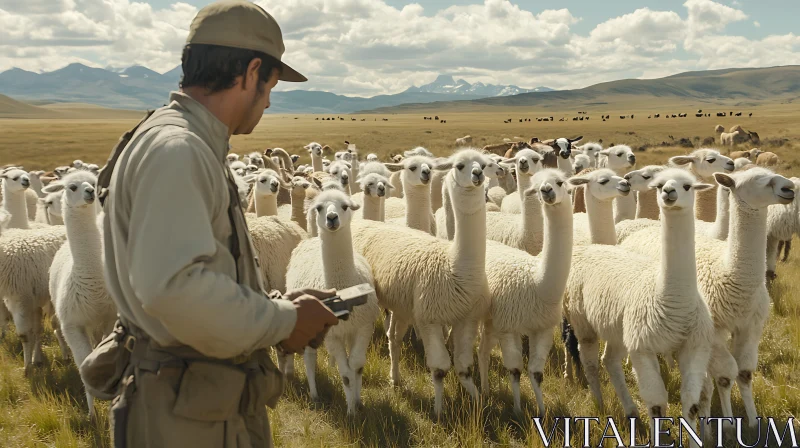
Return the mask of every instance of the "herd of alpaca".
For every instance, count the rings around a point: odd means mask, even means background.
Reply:
[[[575,145],[580,139],[560,138],[497,155],[466,147],[438,159],[422,146],[382,163],[373,153],[362,162],[353,143],[331,160],[324,158],[330,147],[314,142],[306,145],[311,164],[298,166],[299,159],[282,149],[228,156],[267,289],[283,292],[297,288],[340,289],[362,283],[374,285],[375,293],[327,335],[324,345],[338,371],[349,415],[359,411],[365,358],[383,309],[392,384],[402,387],[401,344],[410,327],[422,344],[433,387],[435,415],[443,411],[445,377],[452,368],[470,397],[489,392],[490,352],[499,345],[516,412],[522,412],[523,335],[530,343],[527,370],[540,416],[546,413],[543,386],[546,361],[551,355],[554,331],[564,319],[574,334],[579,360],[566,353],[565,376],[573,378],[573,363],[580,362],[598,409],[604,410],[600,381],[599,345],[605,343],[602,361],[626,416],[639,417],[639,409],[628,389],[621,362],[630,359],[648,417],[665,417],[668,397],[656,355],[675,356],[680,374],[682,416],[690,421],[710,414],[711,392],[717,387],[723,416],[732,417],[731,392],[734,381],[738,385],[749,424],[758,422],[752,384],[758,357],[758,344],[769,314],[770,300],[766,280],[773,277],[782,244],[800,232],[800,208],[794,198],[800,179],[788,179],[768,169],[733,160],[712,149],[701,149],[661,164],[636,168],[636,157],[629,146]],[[0,330],[12,319],[23,345],[25,373],[42,362],[43,319],[50,318],[63,355],[80,364],[115,321],[116,311],[106,289],[102,266],[101,209],[95,201],[96,167],[77,161],[48,175],[14,166],[3,168],[0,221]],[[308,348],[303,356],[310,397],[319,400],[316,382],[317,349]],[[294,356],[279,356],[279,366],[285,375],[294,375]],[[477,343],[480,389],[473,378],[473,353]],[[622,263],[636,268],[625,275],[611,276]],[[87,394],[89,414],[94,416],[93,398]]]

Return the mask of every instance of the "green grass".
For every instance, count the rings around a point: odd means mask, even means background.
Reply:
[[[387,341],[378,323],[365,367],[363,397],[365,407],[354,417],[347,417],[338,373],[328,365],[327,355],[321,349],[318,368],[319,404],[310,402],[301,357],[296,362],[297,377],[291,381],[282,401],[270,414],[277,446],[375,446],[380,447],[423,446],[460,447],[488,445],[543,447],[530,418],[537,414],[535,400],[527,378],[522,381],[524,417],[514,416],[509,384],[496,351],[490,373],[491,391],[476,404],[464,395],[452,371],[446,379],[444,413],[439,421],[433,417],[433,390],[420,347],[408,339],[404,347],[402,364],[403,386],[394,389],[390,382]],[[798,109],[779,105],[755,108],[753,119],[693,119],[649,121],[637,110],[637,121],[528,123],[502,124],[503,116],[568,116],[575,113],[515,109],[508,113],[481,113],[447,114],[448,124],[424,122],[421,115],[392,115],[387,123],[378,116],[356,116],[369,121],[321,122],[313,116],[267,116],[252,135],[232,138],[237,152],[282,147],[297,154],[308,141],[319,141],[343,150],[345,139],[357,143],[362,156],[372,151],[383,156],[422,144],[442,156],[453,149],[453,139],[470,133],[478,146],[520,136],[525,138],[584,135],[586,139],[629,144],[637,150],[638,166],[664,162],[668,157],[692,150],[671,145],[652,146],[675,139],[713,136],[713,126],[719,122],[727,127],[740,122],[765,138],[789,138],[790,144],[781,146],[765,144],[760,148],[776,152],[782,160],[777,171],[787,175],[800,175],[800,123]],[[47,328],[44,341],[48,361],[28,379],[23,377],[22,348],[11,327],[0,343],[0,447],[108,447],[107,403],[98,403],[98,422],[88,420],[85,399],[77,370],[71,362],[61,360],[52,332]],[[753,384],[759,414],[784,420],[800,415],[800,261],[797,240],[789,263],[779,263],[777,280],[771,287],[773,310],[760,345],[759,367]],[[49,169],[77,158],[102,165],[120,134],[136,122],[132,120],[0,120],[0,153],[3,163],[21,163],[30,169]],[[545,428],[551,427],[554,416],[593,416],[599,414],[586,387],[562,379],[563,349],[554,331],[555,344],[546,368],[543,387],[546,410]],[[663,369],[670,402],[668,416],[679,416],[679,373]],[[622,410],[604,371],[602,379],[607,415],[622,418]],[[734,386],[733,401],[735,415],[745,415],[741,400]],[[638,389],[630,369],[626,367],[629,388],[638,401]],[[594,431],[593,447],[599,444],[601,429]],[[719,406],[716,399],[712,409],[718,416]]]

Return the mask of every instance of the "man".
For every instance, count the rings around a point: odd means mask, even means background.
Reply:
[[[261,8],[246,1],[223,1],[204,7],[193,20],[183,53],[181,91],[170,94],[170,104],[158,110],[137,128],[127,145],[107,165],[113,169],[104,202],[105,276],[125,331],[124,344],[131,358],[111,410],[112,437],[116,446],[141,447],[257,447],[272,446],[265,405],[274,406],[282,390],[282,378],[266,352],[273,345],[291,354],[320,343],[328,327],[337,323],[336,317],[317,299],[331,297],[333,291],[303,291],[286,294],[287,299],[270,300],[266,296],[232,176],[225,162],[231,134],[250,134],[269,105],[269,94],[279,80],[299,83],[307,79],[280,60],[284,50],[281,30],[273,18]]]

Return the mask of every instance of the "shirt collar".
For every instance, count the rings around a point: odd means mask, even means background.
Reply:
[[[192,116],[194,122],[193,131],[200,135],[203,139],[221,159],[224,159],[228,152],[229,148],[228,126],[223,123],[203,105],[185,93],[177,91],[172,91],[169,97],[172,108],[176,102],[178,107],[185,110],[188,114]]]

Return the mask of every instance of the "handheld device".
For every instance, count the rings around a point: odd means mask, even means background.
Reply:
[[[364,283],[336,291],[338,295],[322,300],[322,303],[328,307],[340,320],[347,320],[354,307],[365,304],[367,300],[368,295],[374,292],[374,288],[370,284]]]

